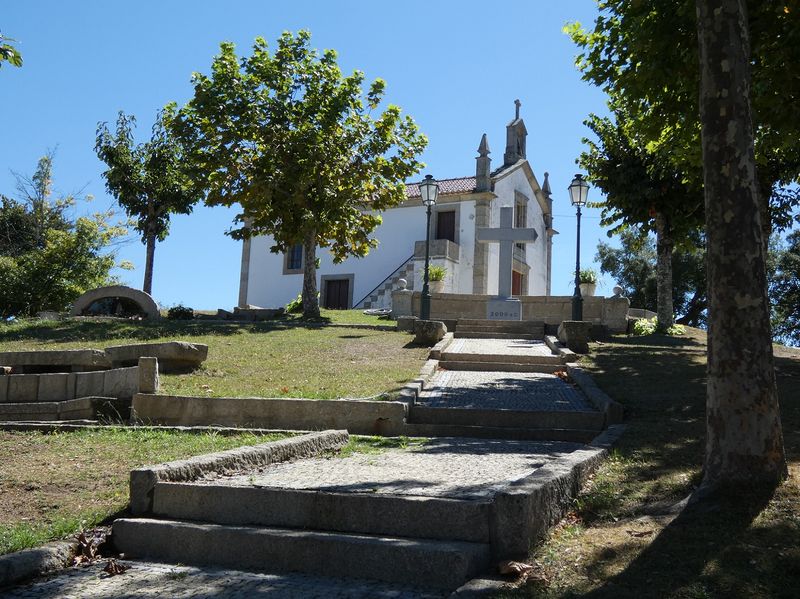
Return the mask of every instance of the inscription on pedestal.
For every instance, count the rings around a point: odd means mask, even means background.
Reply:
[[[522,307],[521,303],[518,299],[498,298],[488,299],[487,306],[487,320],[513,320],[518,321],[522,320]]]

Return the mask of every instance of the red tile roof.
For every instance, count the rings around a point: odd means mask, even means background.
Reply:
[[[476,184],[476,177],[462,177],[460,178],[438,180],[440,194],[447,194],[470,193],[474,191]],[[417,198],[421,197],[419,187],[419,183],[406,184],[406,196],[409,198]]]

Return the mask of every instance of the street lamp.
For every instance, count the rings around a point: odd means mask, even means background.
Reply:
[[[577,237],[575,279],[575,284],[574,293],[572,299],[572,320],[577,321],[583,321],[583,312],[582,308],[583,300],[580,289],[580,229],[581,207],[586,205],[588,194],[588,184],[583,178],[582,174],[576,174],[568,188],[572,205],[577,208]]]
[[[422,202],[427,208],[426,241],[425,250],[425,260],[423,286],[421,300],[421,311],[420,316],[421,320],[430,320],[430,302],[431,298],[429,288],[429,266],[430,224],[432,208],[435,204],[437,200],[439,189],[439,185],[431,175],[426,175],[424,180],[419,184]]]

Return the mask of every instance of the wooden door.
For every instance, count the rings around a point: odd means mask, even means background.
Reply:
[[[455,211],[442,211],[437,213],[436,239],[447,239],[455,243]]]
[[[327,279],[325,287],[325,302],[324,307],[330,309],[349,309],[349,279]]]
[[[524,275],[516,271],[512,271],[512,296],[518,296],[523,293],[523,289]]]

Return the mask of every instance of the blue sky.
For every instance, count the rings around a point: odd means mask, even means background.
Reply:
[[[0,16],[0,32],[17,40],[24,59],[23,69],[0,68],[0,193],[14,196],[15,185],[11,170],[31,175],[39,158],[50,148],[57,148],[54,173],[55,190],[65,194],[81,190],[94,196],[93,209],[104,209],[114,202],[105,191],[101,164],[93,151],[98,121],[114,122],[119,109],[138,117],[140,142],[146,138],[157,111],[168,101],[186,102],[192,94],[190,78],[192,71],[207,72],[221,41],[233,41],[240,53],[247,53],[256,35],[273,42],[284,30],[310,29],[314,47],[337,49],[343,71],[362,70],[369,81],[379,76],[387,81],[386,99],[413,116],[430,139],[423,173],[441,179],[474,174],[476,150],[482,134],[487,133],[495,167],[502,162],[506,123],[514,116],[514,100],[519,97],[528,131],[528,158],[540,181],[548,170],[553,191],[555,223],[553,294],[571,295],[575,256],[575,216],[566,188],[577,169],[575,162],[588,129],[581,123],[590,112],[606,113],[604,94],[580,80],[574,61],[577,50],[562,30],[565,23],[576,20],[589,25],[597,15],[594,0],[477,2],[452,0],[388,2],[302,0],[282,1],[141,0],[137,2],[32,0],[5,5]],[[233,308],[237,299],[241,245],[225,235],[235,211],[197,207],[192,215],[174,217],[170,236],[156,250],[153,295],[163,307],[181,303],[198,309]],[[590,267],[598,241],[608,239],[599,225],[599,211],[587,209],[582,220],[581,265]],[[119,251],[119,259],[132,261],[137,269],[118,273],[127,284],[141,288],[145,247],[133,236]],[[607,279],[599,291],[608,295],[614,283]],[[590,200],[597,199],[596,190],[590,190]]]

